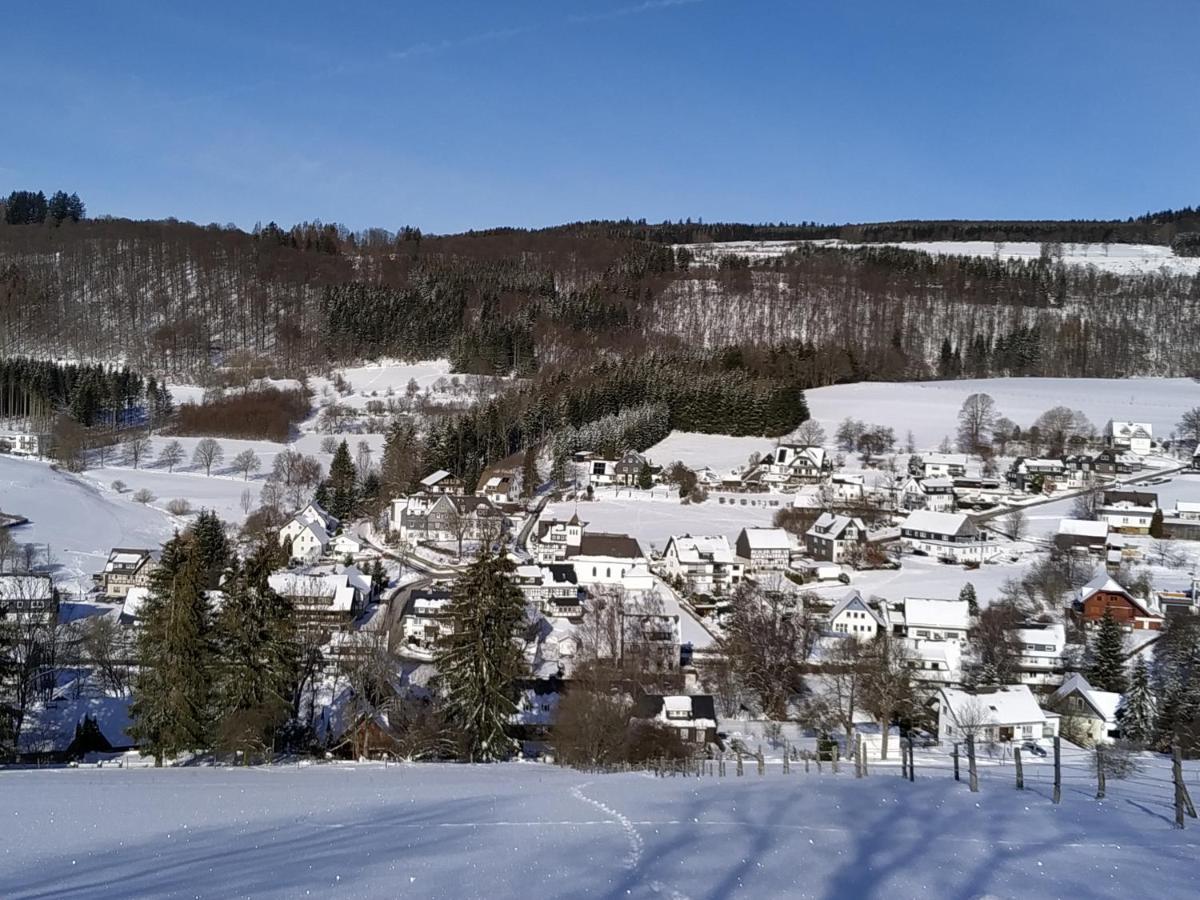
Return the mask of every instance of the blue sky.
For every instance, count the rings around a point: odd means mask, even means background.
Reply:
[[[8,133],[0,143],[0,187],[78,190],[93,214],[254,224],[318,218],[358,227],[414,224],[431,231],[619,217],[755,221],[867,221],[900,218],[1110,217],[1200,202],[1200,2],[1026,0],[810,3],[762,0],[560,0],[556,2],[172,3],[107,0],[103,3],[1,5],[6,30],[0,79]]]

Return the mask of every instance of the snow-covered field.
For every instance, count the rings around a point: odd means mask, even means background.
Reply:
[[[90,587],[91,575],[103,568],[110,549],[115,546],[154,548],[170,537],[175,524],[170,517],[161,511],[132,502],[127,494],[119,496],[77,477],[55,471],[45,464],[0,456],[0,509],[28,517],[30,523],[12,531],[14,541],[49,545],[51,560],[61,566],[55,573],[56,579],[76,589]]]
[[[1032,260],[1041,257],[1041,242],[1004,242],[998,247],[991,241],[902,242],[874,244],[854,244],[836,240],[811,241],[746,241],[687,245],[699,260],[714,262],[721,256],[733,254],[748,256],[754,259],[769,259],[781,256],[804,243],[851,247],[864,246],[892,246],[934,254],[991,257]],[[1131,274],[1166,271],[1172,274],[1195,274],[1200,272],[1200,258],[1177,257],[1168,246],[1139,244],[1064,243],[1062,261],[1068,265],[1093,266],[1102,271],[1124,274]]]
[[[1058,405],[1083,411],[1098,429],[1110,418],[1152,423],[1156,439],[1169,437],[1184,411],[1200,405],[1200,384],[1186,378],[1138,378],[1118,379],[994,378],[906,383],[869,382],[823,387],[805,392],[812,417],[822,424],[831,437],[839,422],[848,417],[893,428],[902,443],[907,431],[912,429],[919,449],[935,448],[945,436],[955,436],[958,412],[967,395],[982,392],[994,397],[999,412],[1025,429],[1044,411]]]
[[[939,771],[908,783],[888,772],[857,781],[852,774],[779,773],[708,779],[587,774],[532,764],[500,766],[313,766],[309,768],[13,771],[1,773],[0,882],[7,900],[173,897],[522,898],[843,898],[1140,897],[1183,898],[1200,893],[1200,830],[1173,831],[1162,806],[1128,798],[1110,780],[1110,801],[1097,801],[1068,782],[1061,806],[1052,805],[1043,784],[1021,793],[985,778],[977,795]]]
[[[676,500],[613,499],[602,492],[597,500],[590,502],[568,501],[548,504],[542,519],[568,519],[575,513],[588,525],[588,532],[612,532],[629,534],[640,541],[644,550],[662,550],[672,535],[726,535],[731,544],[744,526],[771,526],[775,512],[773,508],[730,506],[720,505],[712,498],[701,504],[683,504]],[[790,496],[781,499],[785,505],[790,504]]]
[[[696,469],[707,466],[720,474],[737,467],[745,466],[751,454],[755,452],[765,454],[773,448],[776,442],[772,439],[757,437],[737,437],[673,431],[668,437],[646,450],[645,454],[654,464],[666,466],[675,461],[680,461],[690,468]]]

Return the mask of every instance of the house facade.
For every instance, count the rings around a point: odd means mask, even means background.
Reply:
[[[102,572],[94,576],[95,583],[106,599],[123,599],[132,587],[149,587],[152,572],[158,567],[151,550],[145,549],[123,548],[112,548]]]
[[[1148,533],[1156,512],[1159,508],[1157,494],[1148,492],[1114,490],[1104,492],[1101,501],[1096,510],[1097,518],[1105,522],[1114,531],[1130,533]]]
[[[791,538],[787,531],[781,528],[747,527],[742,529],[735,541],[737,556],[746,561],[747,571],[754,573],[779,572],[788,568],[791,558]]]
[[[543,564],[564,561],[579,552],[586,523],[582,521],[574,514],[568,521],[548,519],[540,520],[529,535],[529,549],[537,562]]]
[[[676,730],[682,742],[687,746],[700,748],[717,742],[717,723],[714,698],[710,695],[643,695],[636,700],[633,716],[635,720],[652,721]]]
[[[1139,456],[1149,455],[1152,451],[1153,439],[1153,427],[1150,423],[1110,420],[1106,424],[1104,431],[1104,439],[1107,446],[1119,450],[1127,450]]]
[[[769,485],[782,486],[819,483],[832,472],[832,461],[824,447],[792,444],[781,444],[762,461],[763,472],[762,481]]]
[[[1070,735],[1072,739],[1086,746],[1097,746],[1111,743],[1121,735],[1117,715],[1121,697],[1119,693],[1101,691],[1093,688],[1082,673],[1072,673],[1051,697],[1048,705],[1062,716],[1062,730]]]
[[[1065,668],[1066,636],[1063,623],[1025,623],[1011,630],[1018,649],[1018,655],[1016,661],[1018,682],[1034,688],[1043,688],[1061,683]]]
[[[981,530],[965,514],[916,511],[910,514],[901,525],[901,541],[910,551],[923,554],[952,563],[980,563],[999,552],[996,545],[987,533]]]
[[[1075,610],[1079,619],[1085,627],[1096,627],[1107,614],[1125,628],[1136,630],[1160,630],[1164,619],[1158,611],[1150,608],[1148,602],[1135,597],[1107,574],[1102,573],[1080,589],[1075,602]]]
[[[906,597],[899,601],[887,604],[889,624],[893,633],[915,640],[946,641],[962,644],[966,642],[970,625],[970,610],[967,600]]]
[[[743,563],[735,555],[725,535],[699,536],[682,535],[669,538],[662,560],[663,571],[670,579],[678,579],[685,583],[690,591],[697,594],[726,595],[733,592],[744,576]]]
[[[1021,684],[978,689],[974,692],[946,686],[940,689],[932,704],[937,714],[939,740],[943,743],[964,742],[969,735],[977,742],[998,743],[1033,741],[1054,737],[1058,732],[1058,718],[1043,711],[1027,685]]]
[[[824,512],[805,534],[805,544],[808,555],[814,559],[839,564],[850,560],[860,554],[867,541],[867,529],[862,519]]]
[[[859,591],[853,590],[845,595],[833,606],[828,615],[829,627],[833,633],[850,636],[860,640],[872,640],[879,632],[887,630],[887,624],[880,611],[863,597]]]
[[[10,574],[0,574],[0,618],[21,623],[51,624],[57,621],[59,608],[59,594],[49,576],[30,574]]]
[[[898,508],[905,510],[927,510],[937,512],[952,512],[956,506],[956,497],[952,480],[946,476],[909,476],[902,479],[897,490]]]
[[[289,548],[291,558],[305,563],[314,563],[326,552],[333,534],[339,526],[338,520],[327,512],[317,503],[311,502],[293,517],[280,529],[279,536],[280,545]]]

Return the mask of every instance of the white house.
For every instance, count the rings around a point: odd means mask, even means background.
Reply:
[[[747,571],[758,573],[784,570],[788,567],[791,557],[792,546],[790,534],[783,528],[745,527],[739,534],[735,543],[737,555],[747,562]]]
[[[663,553],[663,568],[668,577],[682,579],[693,593],[720,595],[731,593],[741,581],[744,573],[743,564],[735,555],[725,535],[697,536],[671,536]]]
[[[627,535],[606,533],[585,533],[582,537],[578,552],[569,558],[569,562],[574,566],[578,582],[584,585],[602,585],[621,586],[626,576],[637,570],[645,570],[648,559],[637,540]]]
[[[887,624],[882,615],[855,589],[845,595],[833,606],[828,615],[830,629],[835,633],[849,635],[861,640],[872,640],[879,632],[887,630]]]
[[[915,639],[904,641],[909,653],[908,664],[915,680],[925,683],[955,685],[962,681],[962,662],[963,646],[959,641]]]
[[[497,474],[487,477],[476,493],[477,495],[485,498],[496,504],[505,504],[515,502],[519,497],[518,480],[510,474]]]
[[[568,521],[548,519],[539,521],[529,536],[529,548],[537,562],[544,564],[563,561],[579,552],[586,523],[580,520],[577,515],[573,515]]]
[[[913,511],[901,525],[901,541],[912,552],[925,554],[946,561],[957,563],[982,562],[999,552],[995,543],[988,534],[980,529],[965,514],[922,511]]]
[[[293,517],[279,531],[279,541],[282,547],[290,545],[291,558],[310,563],[315,562],[324,554],[330,544],[333,532],[337,529],[339,522],[315,502],[311,502]]]
[[[1122,694],[1094,689],[1082,673],[1072,673],[1052,696],[1049,703],[1064,719],[1064,729],[1069,729],[1071,737],[1091,746],[1109,743],[1119,736],[1117,713]]]
[[[857,503],[863,501],[866,495],[864,475],[855,473],[833,473],[830,477],[828,485],[828,491],[833,500],[845,503]]]
[[[921,455],[923,474],[926,478],[939,476],[952,478],[966,474],[969,460],[968,454],[931,452]]]
[[[446,470],[437,470],[421,480],[419,490],[436,494],[451,494],[455,495],[462,494],[464,490],[463,481]]]
[[[1081,549],[1099,554],[1104,554],[1110,525],[1104,520],[1092,520],[1065,518],[1060,521],[1054,540],[1056,547],[1061,550]]]
[[[889,619],[894,629],[906,637],[916,640],[966,642],[970,621],[969,605],[966,600],[907,597],[898,602],[889,604]]]
[[[1109,420],[1104,428],[1104,439],[1106,444],[1115,449],[1128,450],[1140,456],[1148,455],[1152,452],[1153,436],[1153,427],[1150,423]]]
[[[956,506],[956,497],[952,480],[945,476],[918,477],[908,476],[902,480],[897,490],[899,507],[906,510],[926,510],[938,512],[952,512]]]
[[[763,483],[781,485],[791,485],[820,482],[832,469],[832,462],[824,447],[790,444],[780,444],[764,461],[765,473],[762,478]]]
[[[1173,518],[1188,521],[1200,521],[1200,502],[1177,500]]]
[[[596,458],[592,458],[587,460],[583,467],[587,477],[585,483],[594,486],[607,486],[617,483],[617,460],[612,460]]]
[[[978,689],[974,692],[948,687],[941,688],[933,702],[938,716],[938,734],[940,742],[960,742],[973,735],[977,742],[1020,742],[1054,737],[1057,733],[1059,719],[1043,711],[1027,685],[1021,684]]]
[[[544,616],[563,618],[578,618],[583,615],[586,592],[579,585],[574,566],[564,563],[552,563],[545,565],[521,565],[516,568],[514,579],[531,606]]]
[[[1016,660],[1018,682],[1035,687],[1043,687],[1061,682],[1065,665],[1066,638],[1064,625],[1060,622],[1050,623],[1025,623],[1011,630],[1018,646],[1019,654]]]
[[[1100,503],[1096,510],[1097,518],[1105,522],[1115,531],[1145,533],[1149,531],[1155,513],[1159,508],[1157,494],[1150,492],[1112,490],[1104,492]]]
[[[5,618],[26,623],[53,623],[58,617],[59,596],[50,577],[38,574],[10,574],[0,574],[0,620]]]
[[[867,539],[867,529],[862,519],[824,512],[804,535],[807,554],[815,559],[840,564],[860,549]]]
[[[49,448],[50,436],[46,434],[11,430],[0,430],[0,453],[8,453],[16,456],[31,457],[40,457],[45,455]]]
[[[411,591],[401,615],[401,640],[409,647],[427,651],[433,649],[439,639],[452,633],[452,622],[448,611],[453,596],[449,590],[441,588],[416,588]]]

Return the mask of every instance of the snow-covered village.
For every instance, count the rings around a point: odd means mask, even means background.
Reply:
[[[49,4],[6,17],[2,75],[11,135],[0,158],[0,900],[214,898],[997,900],[1200,896],[1200,216],[1194,183],[1200,19],[1186,0],[1033,4],[799,4],[714,0],[319,5]]]

